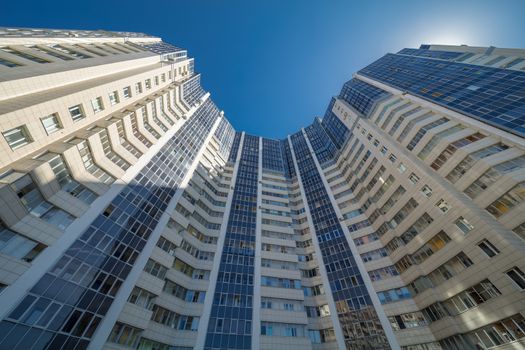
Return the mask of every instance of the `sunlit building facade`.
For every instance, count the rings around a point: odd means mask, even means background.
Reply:
[[[143,350],[236,349],[393,349],[416,350],[459,349],[517,349],[525,347],[525,50],[429,45],[388,54],[357,72],[329,102],[326,114],[292,135],[276,140],[236,131],[202,86],[187,51],[145,34],[122,32],[0,28],[0,308],[0,349],[139,349]]]

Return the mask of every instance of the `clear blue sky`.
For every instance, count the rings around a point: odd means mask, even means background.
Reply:
[[[342,85],[354,72],[387,52],[395,52],[404,47],[417,47],[422,43],[459,44],[525,48],[525,0],[457,1],[446,0],[346,1],[266,0],[262,1],[198,1],[194,0],[122,1],[105,0],[31,1],[3,1],[0,12],[0,26],[44,27],[49,28],[122,30],[144,32],[162,37],[165,41],[188,49],[190,55],[196,58],[196,70],[202,73],[204,87],[237,129],[264,136],[280,138],[311,122],[314,116],[322,116],[332,95],[337,95]]]

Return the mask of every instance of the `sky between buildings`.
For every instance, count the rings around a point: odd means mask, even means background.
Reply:
[[[388,52],[396,52],[405,47],[419,47],[421,43],[470,45],[525,48],[525,0],[498,0],[454,1],[449,0],[345,1],[270,0],[252,1],[189,0],[127,1],[100,0],[78,1],[26,1],[4,1],[0,7],[0,26],[32,27],[70,29],[99,29],[143,32],[162,37],[165,41],[187,49],[191,57],[196,57],[196,70],[202,74],[202,84],[237,129],[268,137],[281,138],[310,123],[315,116],[323,116],[331,96],[338,94],[344,82],[350,79],[353,73]]]

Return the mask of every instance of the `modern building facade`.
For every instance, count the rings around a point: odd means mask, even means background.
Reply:
[[[424,45],[385,56],[356,73],[330,101],[325,116],[280,141],[236,131],[200,84],[200,77],[186,51],[147,34],[121,32],[0,28],[0,345],[0,349],[211,349],[393,349],[416,350],[457,349],[522,349],[525,341],[525,50],[455,46]]]

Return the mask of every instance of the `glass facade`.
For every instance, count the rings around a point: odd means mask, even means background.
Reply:
[[[360,273],[347,241],[318,170],[310,152],[304,135],[300,132],[291,136],[291,141],[296,158],[298,171],[300,175],[314,228],[326,269],[334,301],[336,305],[336,310],[343,333],[347,349],[370,349],[389,348],[388,342],[366,286]]]
[[[259,137],[245,134],[242,146],[237,175],[221,258],[217,280],[213,297],[213,303],[205,341],[205,349],[251,349],[253,304],[254,268],[256,232],[258,175],[259,169]]]
[[[360,74],[437,104],[494,126],[525,137],[525,72],[469,64],[431,58],[396,54],[388,54],[358,72]]]
[[[345,83],[339,95],[339,98],[345,101],[358,112],[365,117],[369,116],[375,103],[391,95],[387,92],[361,80],[353,79]]]
[[[197,155],[219,114],[213,102],[207,100],[135,177],[91,224],[87,230],[59,257],[55,265],[42,276],[0,324],[0,349],[29,349],[36,343],[38,349],[55,349],[66,348],[85,349],[101,321],[111,306],[123,282],[127,277],[150,236]]]
[[[0,349],[65,349],[110,348],[155,350],[196,349],[390,349],[403,349],[470,349],[520,345],[525,339],[522,292],[525,286],[523,206],[525,202],[525,148],[516,135],[524,134],[525,50],[424,45],[389,54],[358,72],[329,103],[325,114],[286,139],[269,139],[237,132],[208,97],[187,51],[142,34],[118,33],[104,37],[102,32],[54,31],[61,44],[24,44],[24,54],[51,60],[26,62],[55,72],[76,61],[84,70],[95,57],[98,69],[108,63],[107,78],[85,90],[66,95],[38,93],[38,114],[12,112],[2,116],[4,124],[0,181],[0,232]],[[52,32],[0,28],[0,39],[18,33],[18,39],[35,36],[43,40]],[[137,68],[114,74],[115,59],[137,64]],[[19,67],[8,62],[7,68],[16,76]],[[494,132],[487,124],[515,133]],[[70,92],[58,81],[56,91]],[[83,38],[105,38],[84,44]],[[30,110],[36,102],[23,98]]]

